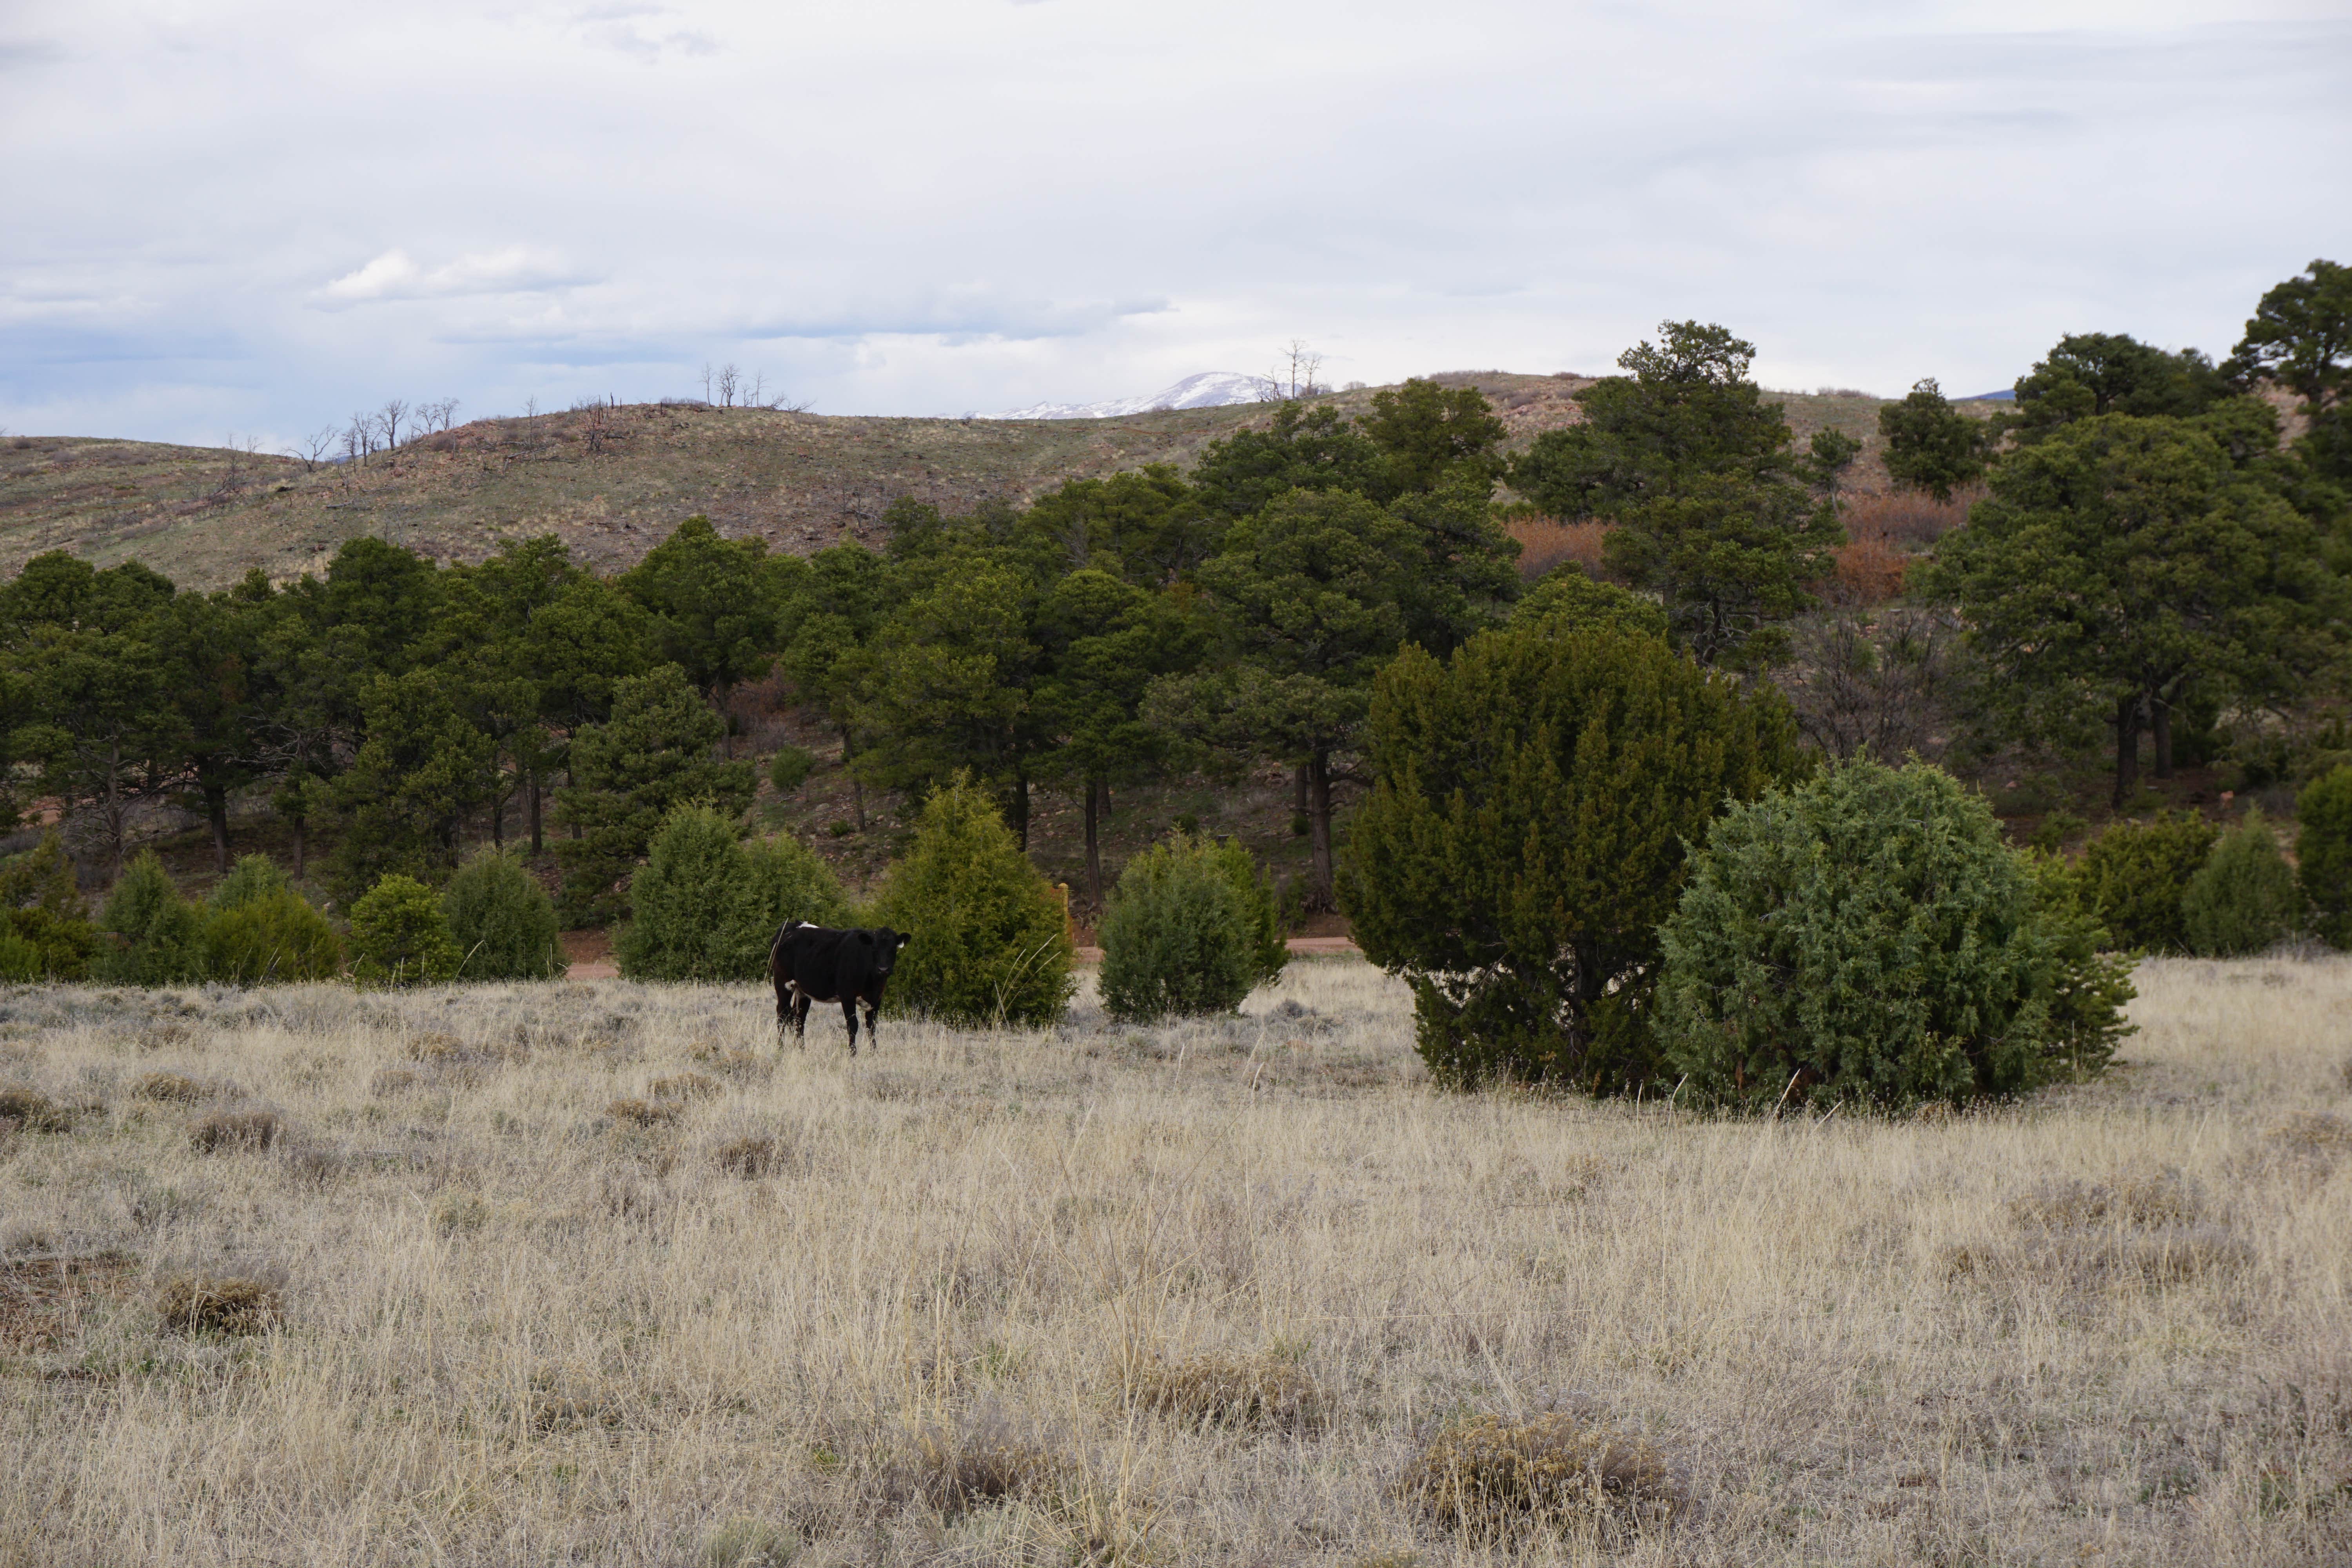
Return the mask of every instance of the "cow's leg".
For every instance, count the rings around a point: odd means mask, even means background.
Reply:
[[[864,1011],[869,1047],[878,1048],[877,1005],[869,1003],[865,1005]]]
[[[776,995],[776,1023],[778,1045],[780,1051],[791,1023],[793,993],[787,985],[778,985]]]
[[[845,1025],[847,1029],[849,1054],[854,1058],[857,1052],[858,1022],[856,1013],[857,1003],[855,994],[845,994],[842,1000]]]
[[[805,1020],[810,1007],[811,1000],[806,993],[796,991],[793,1010],[793,1026],[796,1048],[804,1048]]]

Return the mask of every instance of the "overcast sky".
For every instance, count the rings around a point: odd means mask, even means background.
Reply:
[[[1737,4],[1130,2],[1080,0],[541,5],[5,0],[0,26],[0,428],[216,443],[234,431],[277,445],[388,397],[461,399],[460,419],[609,393],[627,401],[699,392],[702,364],[730,360],[822,413],[947,414],[1146,393],[1196,370],[1264,371],[1287,339],[1309,340],[1339,382],[1472,367],[1600,372],[1664,317],[1717,320],[1757,342],[1766,385],[1899,391],[1926,374],[1958,394],[2005,386],[2062,331],[2101,330],[2224,353],[2262,290],[2320,256],[2352,261],[2352,1],[1738,0]]]

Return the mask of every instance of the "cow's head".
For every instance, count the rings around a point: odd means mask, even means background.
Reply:
[[[890,928],[878,928],[874,932],[876,946],[875,973],[885,975],[889,973],[900,951],[911,941],[910,936],[900,933]]]

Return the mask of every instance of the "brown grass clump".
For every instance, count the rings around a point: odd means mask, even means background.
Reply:
[[[156,1310],[167,1328],[184,1333],[204,1332],[245,1335],[264,1332],[281,1317],[281,1290],[271,1280],[244,1276],[216,1276],[181,1272],[167,1279],[157,1290]]]
[[[636,1098],[624,1098],[612,1100],[606,1107],[606,1115],[615,1121],[641,1128],[649,1128],[675,1121],[678,1114],[678,1107],[674,1103],[657,1103]]]
[[[2274,1139],[2297,1152],[2332,1156],[2352,1153],[2352,1122],[2337,1113],[2320,1111],[2299,1111],[2289,1114],[2273,1131]]]
[[[721,1087],[716,1079],[701,1073],[687,1072],[653,1080],[649,1086],[649,1092],[656,1100],[668,1102],[684,1102],[713,1096],[719,1093]]]
[[[166,1103],[193,1104],[233,1091],[233,1087],[199,1079],[177,1072],[156,1071],[144,1074],[134,1082],[131,1092],[139,1098]]]
[[[1605,540],[1613,524],[1590,521],[1565,522],[1548,518],[1521,518],[1507,523],[1506,530],[1522,547],[1517,567],[1523,580],[1533,582],[1564,563],[1572,562],[1597,577],[1601,574]]]
[[[2203,1211],[2203,1200],[2196,1186],[2175,1170],[2119,1176],[2110,1181],[2095,1183],[2069,1179],[2045,1184],[2033,1192],[2010,1200],[2009,1210],[2012,1221],[2021,1226],[2052,1230],[2114,1225],[2145,1228],[2180,1225],[2197,1219]]]
[[[386,1068],[374,1074],[371,1082],[371,1092],[379,1097],[386,1097],[405,1092],[416,1088],[422,1080],[420,1075],[412,1069],[402,1068]]]
[[[1189,1423],[1239,1427],[1276,1427],[1297,1430],[1319,1425],[1325,1413],[1319,1389],[1306,1372],[1288,1360],[1270,1354],[1251,1355],[1203,1355],[1171,1366],[1153,1363],[1136,1373],[1131,1382],[1132,1394],[1144,1407],[1174,1415]]]
[[[28,1088],[14,1087],[0,1089],[0,1126],[12,1125],[23,1131],[36,1132],[64,1132],[71,1130],[74,1116],[69,1109]]]
[[[264,1109],[216,1112],[199,1121],[191,1129],[191,1146],[200,1152],[229,1152],[248,1150],[268,1150],[283,1132],[283,1123],[276,1112]]]
[[[1565,1411],[1551,1411],[1524,1420],[1491,1414],[1471,1415],[1442,1426],[1408,1464],[1399,1489],[1436,1523],[1484,1541],[1507,1539],[1533,1527],[1556,1528],[1578,1519],[1641,1522],[1669,1518],[1685,1500],[1684,1485],[1657,1448],[1648,1442]]]
[[[766,1134],[749,1134],[724,1141],[713,1150],[713,1159],[721,1170],[748,1180],[762,1178],[777,1170],[783,1161],[784,1152],[775,1138]]]
[[[1083,1474],[1077,1463],[998,1411],[982,1412],[958,1430],[929,1425],[914,1433],[907,1452],[891,1469],[885,1489],[894,1502],[920,1500],[943,1515],[954,1516],[983,1503],[1018,1497],[1034,1501],[1051,1500],[1074,1489]]]
[[[704,1568],[785,1568],[799,1552],[803,1543],[796,1533],[761,1520],[746,1518],[731,1521],[712,1533],[703,1547],[699,1559]]]

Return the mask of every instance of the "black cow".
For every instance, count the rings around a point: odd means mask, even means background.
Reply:
[[[780,1039],[789,1016],[796,1045],[804,1046],[805,1019],[812,1002],[839,1002],[843,1007],[852,1057],[857,1050],[857,1005],[863,1002],[869,1037],[878,1040],[876,1019],[887,983],[898,953],[911,939],[888,928],[840,930],[823,928],[803,921],[782,926],[771,948],[771,975],[775,989]]]

